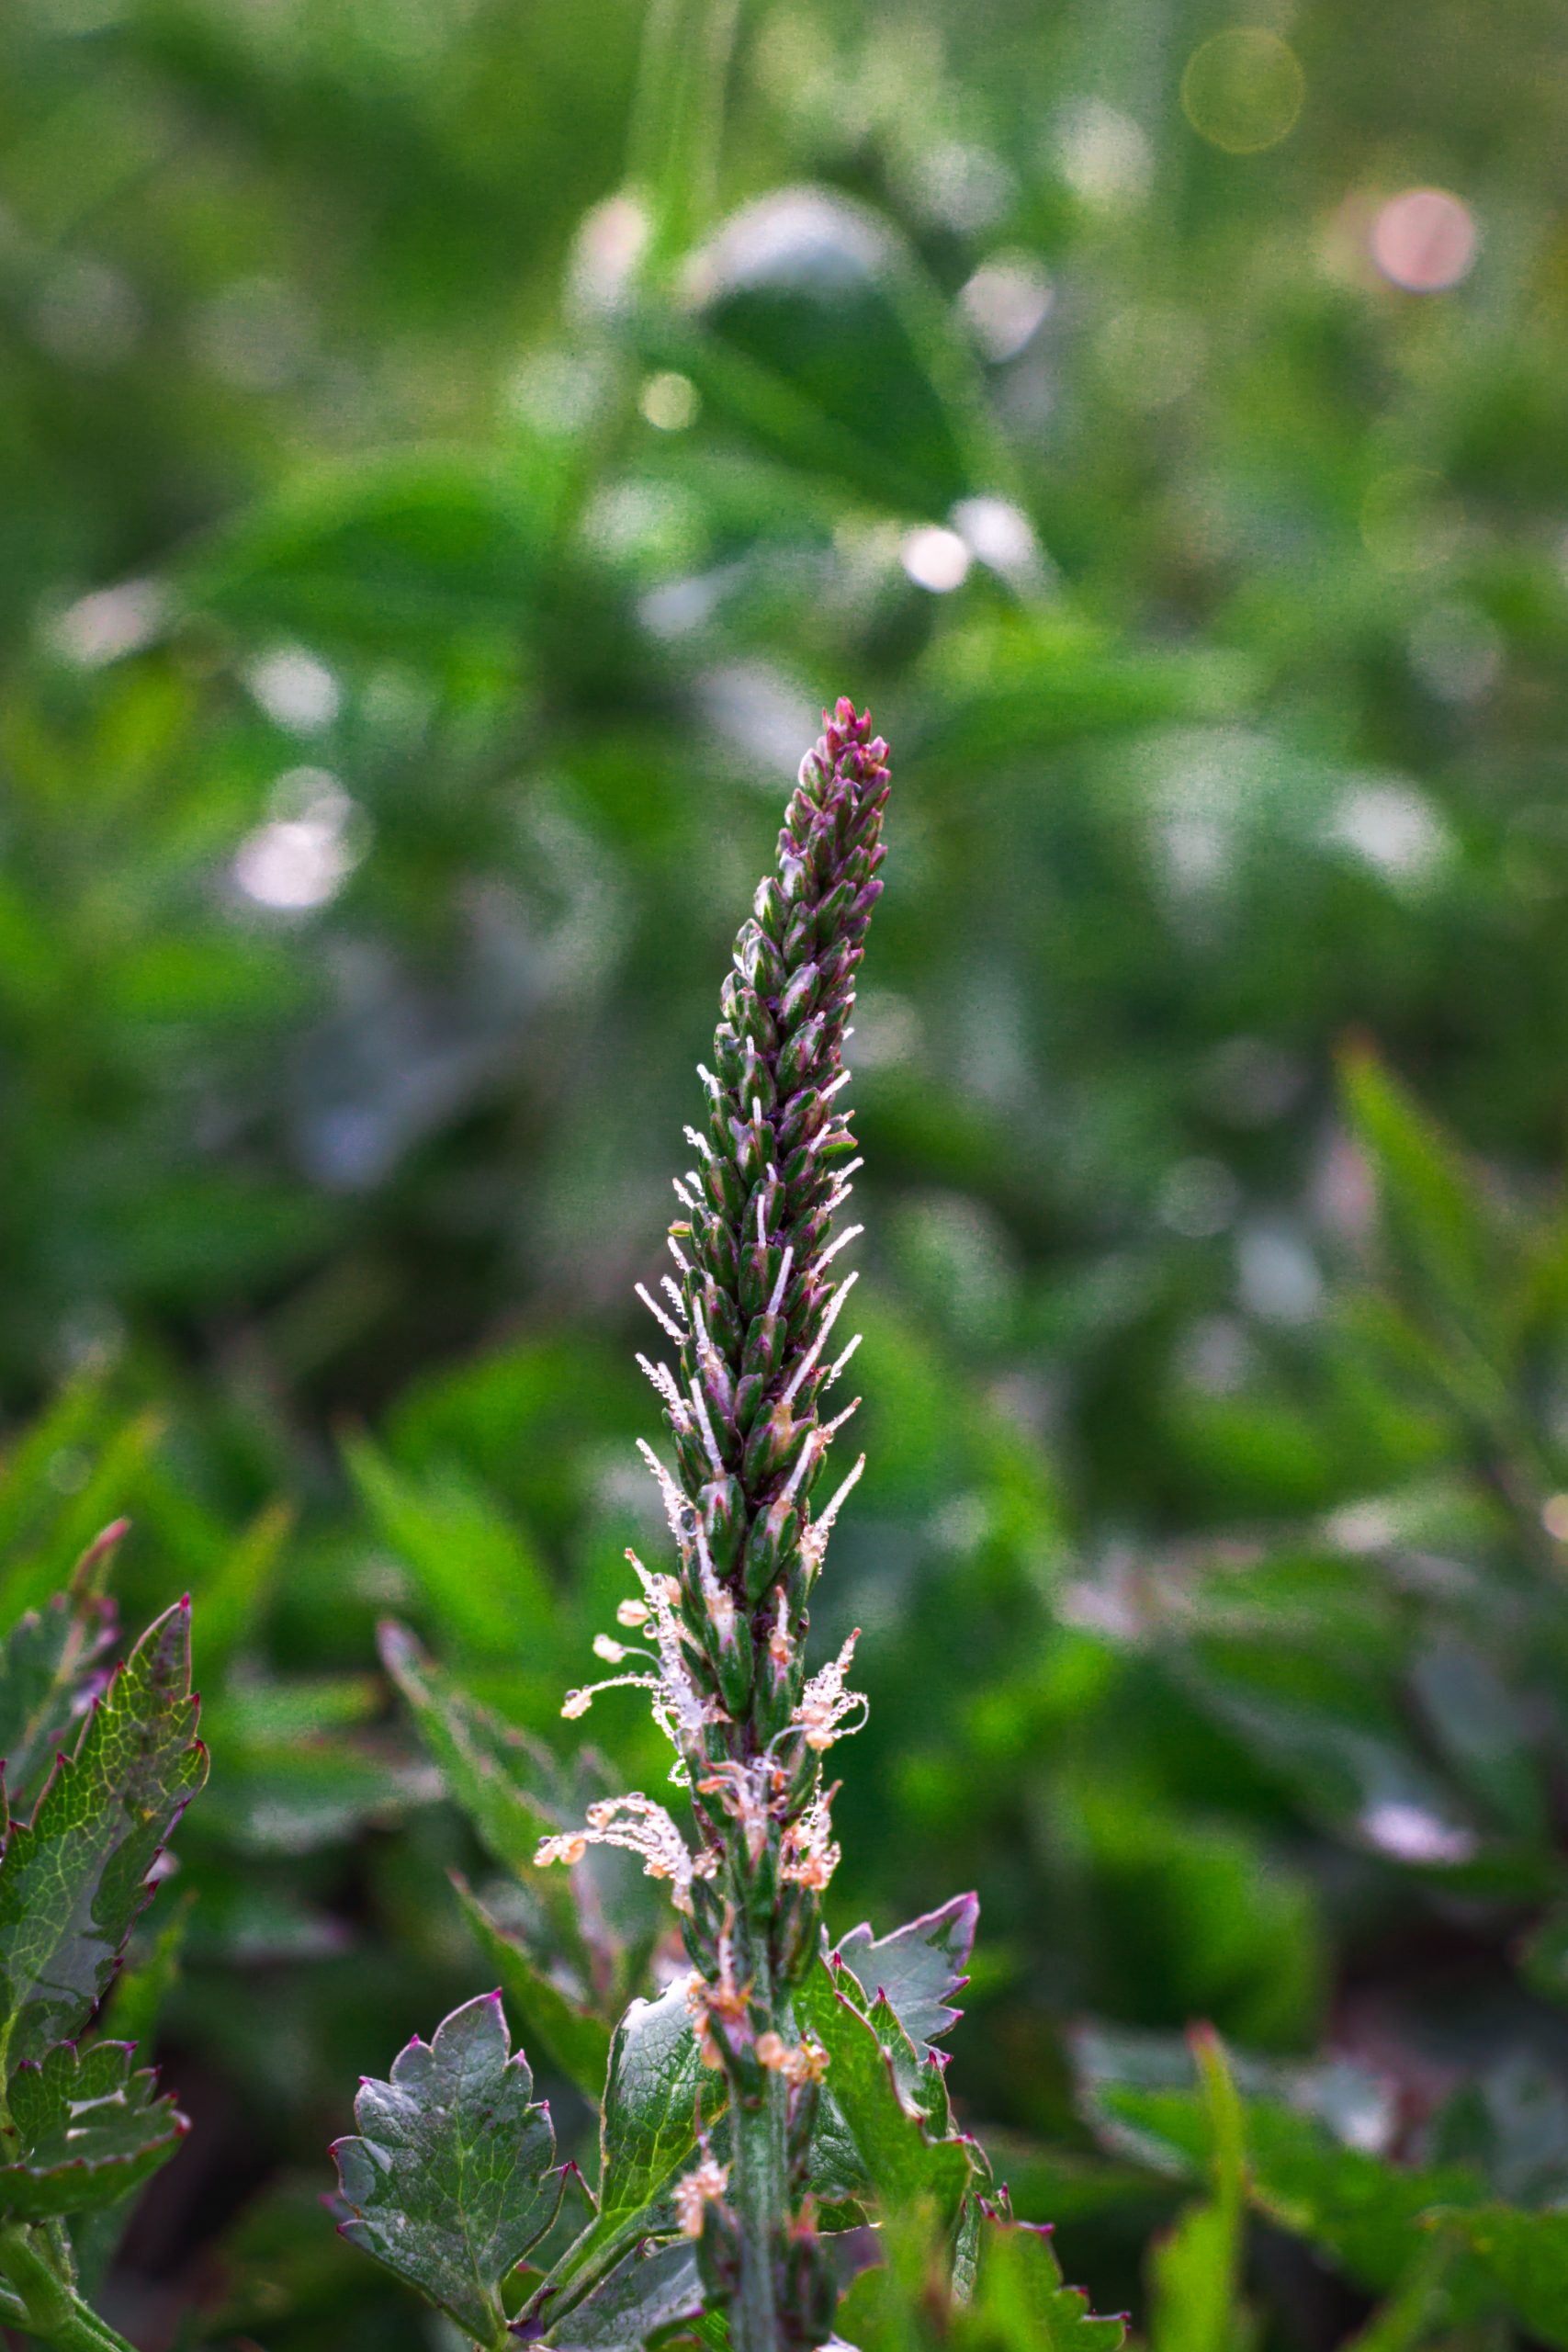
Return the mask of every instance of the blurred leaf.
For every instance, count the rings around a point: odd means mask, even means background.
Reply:
[[[455,1874],[454,1882],[462,1911],[487,1961],[500,1976],[502,1993],[530,2041],[537,2045],[591,2100],[597,2102],[604,2091],[611,2045],[611,2030],[583,2002],[559,1987],[517,1936],[511,1934],[472,1893],[461,1877]]]
[[[400,1472],[367,1437],[346,1440],[344,1456],[364,1500],[387,1541],[415,1574],[433,1621],[445,1635],[476,1657],[512,1658],[525,1641],[545,1669],[553,1656],[555,1605],[540,1567],[514,1526],[502,1517],[479,1488],[452,1467],[428,1471],[418,1483]]]

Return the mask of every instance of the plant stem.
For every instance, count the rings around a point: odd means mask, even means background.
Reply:
[[[0,2269],[15,2289],[26,2316],[18,2323],[27,2332],[60,2348],[60,2352],[133,2352],[133,2347],[75,2295],[27,2224],[12,2223],[0,2232]]]
[[[782,2241],[787,2198],[785,2140],[787,2088],[780,2075],[765,2075],[759,2105],[736,2104],[733,2109],[733,2141],[729,2194],[738,2226],[739,2271],[738,2290],[729,2314],[734,2352],[777,2352],[781,2341],[777,2303],[777,2256]]]

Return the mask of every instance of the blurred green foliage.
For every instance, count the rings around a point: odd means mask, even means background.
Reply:
[[[865,1476],[839,1539],[819,1636],[861,1625],[873,1716],[846,1774],[835,1917],[878,1928],[977,1884],[983,1933],[952,2086],[1100,2311],[1133,2303],[1159,2352],[1221,2352],[1555,2341],[1547,2238],[1568,2191],[1568,1248],[1558,1186],[1568,1044],[1568,831],[1557,685],[1568,643],[1568,283],[1559,17],[1537,0],[1432,5],[753,0],[745,7],[626,0],[13,0],[0,26],[0,1245],[6,1607],[39,1601],[116,1511],[136,1522],[118,1579],[130,1619],[192,1588],[214,1774],[178,1842],[193,1904],[166,2031],[196,2132],[146,2202],[110,2302],[140,2343],[255,2335],[273,2352],[438,2343],[332,2235],[315,2204],[354,2078],[495,1975],[446,1880],[491,1871],[377,1668],[376,1620],[394,1611],[499,1719],[568,1751],[554,1712],[649,1523],[630,1442],[650,1418],[628,1361],[723,955],[824,698],[869,700],[897,759],[891,862],[852,1049],[863,1148]],[[1247,2181],[1203,2137],[1175,2035],[1198,2018],[1229,2037],[1250,2117]],[[618,1773],[656,1769],[632,1715],[598,1724]],[[563,2147],[591,2136],[587,2108],[550,2078]]]

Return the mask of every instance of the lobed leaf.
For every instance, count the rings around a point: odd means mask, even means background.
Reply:
[[[367,2080],[355,2101],[359,2132],[334,2145],[342,2196],[351,2211],[340,2233],[429,2297],[477,2342],[489,2346],[507,2341],[501,2286],[556,2217],[561,2186],[548,2108],[532,2101],[533,2079],[522,2050],[512,2052],[499,1992],[472,2000],[447,2017],[428,2046],[416,2036],[395,2060],[389,2081]]]
[[[922,2064],[888,2004],[879,2002],[869,2018],[839,1990],[827,1962],[812,1970],[796,1997],[798,2020],[829,2053],[828,2083],[834,2107],[843,2120],[880,2204],[886,2210],[898,2210],[930,2199],[943,2227],[953,2226],[976,2176],[977,2151],[971,2141],[946,2136],[946,2097],[938,2063],[930,2057]]]
[[[130,2072],[131,2045],[101,2041],[84,2052],[69,2041],[51,2048],[39,2061],[23,2061],[9,2083],[10,2126],[0,2137],[0,2210],[31,2221],[78,2213],[118,2203],[173,2155],[188,2127],[169,2096],[158,2097],[152,2071]]]
[[[883,1993],[921,2057],[959,2021],[961,2012],[951,2005],[952,1997],[968,1983],[966,1970],[978,1923],[978,1897],[972,1893],[955,1896],[949,1903],[913,1920],[882,1939],[873,1939],[868,1923],[860,1925],[838,1943],[833,1959],[852,1972],[869,2002]]]
[[[188,1602],[180,1602],[150,1627],[92,1710],[72,1758],[60,1758],[29,1822],[12,1824],[0,1864],[0,2055],[9,2069],[80,2030],[107,1987],[134,1920],[150,1896],[149,1872],[189,1800],[207,1777],[207,1753],[194,1734],[198,1704],[190,1690]]]

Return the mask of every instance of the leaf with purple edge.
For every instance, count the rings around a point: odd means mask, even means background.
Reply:
[[[334,2144],[342,2198],[349,2211],[339,2231],[443,2309],[477,2344],[501,2347],[510,2340],[501,2286],[554,2221],[562,2187],[548,2107],[532,2099],[533,2079],[522,2049],[513,2052],[498,1991],[467,2003],[445,2019],[429,2045],[415,2036],[394,2062],[389,2081],[366,2080],[354,2106],[358,2132]]]
[[[978,1926],[978,1897],[970,1893],[960,1894],[932,1912],[922,1915],[881,1939],[873,1939],[869,1924],[863,1922],[838,1942],[833,1957],[854,1975],[870,2003],[881,1991],[896,2012],[919,2053],[952,2030],[963,2014],[950,2001],[969,1982],[965,1973]]]
[[[1085,2293],[1065,2283],[1048,2227],[987,2217],[981,2237],[976,2314],[992,2331],[986,2339],[1021,2352],[1118,2352],[1127,2340],[1123,2316],[1100,2317],[1090,2312]]]
[[[973,2141],[944,2133],[945,2093],[942,2095],[942,2115],[936,2117],[929,2075],[941,2074],[929,2057],[923,2065],[888,2004],[878,2001],[869,2018],[838,1988],[827,1962],[812,1971],[795,1996],[799,2022],[829,2053],[827,2090],[852,2139],[882,2208],[896,2210],[930,2197],[944,2227],[953,2223],[984,2161]]]
[[[152,2071],[130,2071],[131,2045],[101,2041],[84,2051],[70,2041],[51,2047],[39,2062],[25,2061],[9,2084],[10,2126],[0,2136],[0,2210],[32,2221],[77,2213],[116,2203],[129,2195],[175,2154],[188,2126],[169,2096],[158,2097]]]
[[[108,1987],[131,1927],[151,1894],[150,1872],[186,1805],[207,1778],[207,1752],[194,1735],[198,1703],[190,1689],[189,1605],[186,1600],[155,1621],[93,1706],[73,1756],[59,1758],[29,1822],[12,1823],[0,1863],[0,2054],[7,2070],[79,2031]]]

